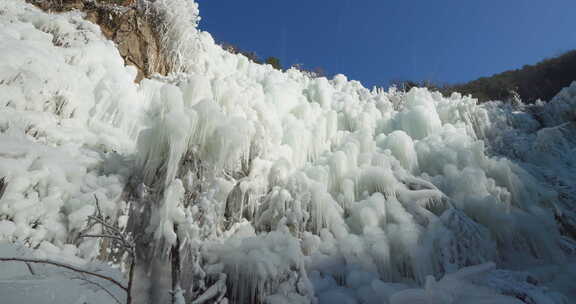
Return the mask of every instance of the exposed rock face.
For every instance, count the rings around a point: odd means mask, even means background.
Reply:
[[[109,39],[115,42],[121,55],[127,65],[135,66],[138,71],[137,82],[156,73],[166,75],[170,70],[168,64],[163,55],[151,20],[142,12],[137,9],[133,0],[102,0],[98,1],[90,0],[26,0],[46,11],[61,12],[77,9],[86,13],[86,19],[100,26],[103,34]]]

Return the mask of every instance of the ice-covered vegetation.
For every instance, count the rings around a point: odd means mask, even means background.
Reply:
[[[475,99],[455,94],[448,98],[418,87],[406,93],[394,90],[368,89],[340,74],[331,79],[309,77],[294,69],[282,73],[269,65],[256,65],[243,56],[226,52],[208,34],[197,29],[198,6],[190,0],[162,0],[139,3],[156,21],[175,74],[132,83],[137,71],[124,65],[114,45],[103,38],[97,26],[83,20],[79,13],[48,15],[19,0],[2,0],[0,4],[0,174],[6,185],[0,192],[0,239],[21,244],[49,257],[64,253],[78,261],[109,260],[122,266],[127,258],[106,240],[79,237],[98,202],[102,213],[136,239],[136,278],[134,292],[138,303],[168,303],[172,289],[189,303],[568,303],[576,297],[572,283],[576,276],[576,184],[576,125],[576,83],[565,89],[549,103],[529,106],[490,103],[479,105]],[[0,281],[0,295],[17,289],[25,281],[17,273]],[[176,284],[170,282],[173,263],[181,265]],[[70,291],[72,304],[82,296]]]

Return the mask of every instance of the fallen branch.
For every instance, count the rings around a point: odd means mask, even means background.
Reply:
[[[89,271],[73,266],[53,261],[47,260],[37,259],[21,258],[9,257],[11,258],[0,257],[0,262],[19,262],[28,263],[45,264],[63,268],[74,271],[80,273],[97,277],[110,282],[128,293],[128,288],[118,281],[110,277],[97,273]]]
[[[85,277],[85,275],[82,275],[82,277],[78,277],[77,279],[82,280],[82,281],[87,283],[88,284],[94,285],[105,292],[112,298],[114,299],[116,303],[121,304],[122,304],[119,299],[115,296],[107,289],[100,284],[96,282],[92,281]]]

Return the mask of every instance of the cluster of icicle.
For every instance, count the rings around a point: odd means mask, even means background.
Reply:
[[[309,77],[294,69],[282,72],[221,49],[208,33],[197,30],[198,5],[190,0],[162,0],[141,2],[157,20],[170,61],[179,73],[131,84],[136,72],[124,66],[116,49],[99,35],[99,30],[75,13],[59,16],[45,14],[16,0],[0,3],[0,22],[11,30],[0,30],[0,37],[16,50],[11,53],[0,48],[1,55],[11,54],[13,60],[0,63],[0,86],[9,93],[0,97],[0,140],[0,175],[10,181],[0,204],[0,238],[28,241],[32,246],[66,247],[85,259],[97,255],[98,242],[74,239],[94,209],[95,196],[108,216],[145,226],[132,226],[151,235],[151,250],[162,252],[179,241],[183,255],[181,287],[187,300],[194,303],[522,303],[518,298],[537,303],[565,303],[562,294],[536,286],[530,274],[505,269],[528,270],[533,263],[555,265],[569,260],[576,250],[572,240],[564,236],[576,219],[568,201],[575,196],[573,186],[555,183],[544,168],[555,168],[563,184],[575,174],[559,161],[574,163],[574,128],[570,121],[576,98],[576,84],[567,89],[548,105],[542,105],[544,119],[497,102],[479,106],[475,99],[455,94],[447,99],[438,93],[416,88],[406,93],[395,90],[368,89],[340,74],[331,79]],[[146,210],[148,214],[127,220],[127,209]],[[524,149],[518,153],[510,141]]]

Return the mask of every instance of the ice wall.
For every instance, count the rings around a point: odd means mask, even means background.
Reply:
[[[418,87],[409,92],[370,90],[340,74],[331,79],[310,77],[294,69],[282,72],[223,50],[210,35],[197,29],[198,7],[193,1],[163,0],[139,3],[157,20],[167,53],[177,73],[132,84],[136,71],[125,67],[113,45],[103,39],[96,26],[82,20],[78,14],[48,15],[15,0],[0,3],[1,48],[0,84],[0,177],[6,177],[8,186],[0,202],[0,238],[27,241],[32,246],[45,242],[60,246],[74,242],[80,257],[93,258],[99,244],[74,239],[99,200],[107,214],[124,222],[129,215],[149,237],[148,248],[161,256],[179,239],[184,258],[182,287],[186,298],[193,303],[518,303],[566,303],[561,293],[569,289],[553,286],[548,290],[535,284],[534,276],[544,284],[557,281],[546,269],[564,263],[571,270],[576,246],[569,236],[574,222],[574,188],[569,182],[573,175],[574,127],[569,114],[574,108],[574,84],[542,109],[542,120],[529,108],[515,108],[497,103],[478,105],[475,99],[455,94],[448,98]],[[559,178],[551,181],[551,167]]]

